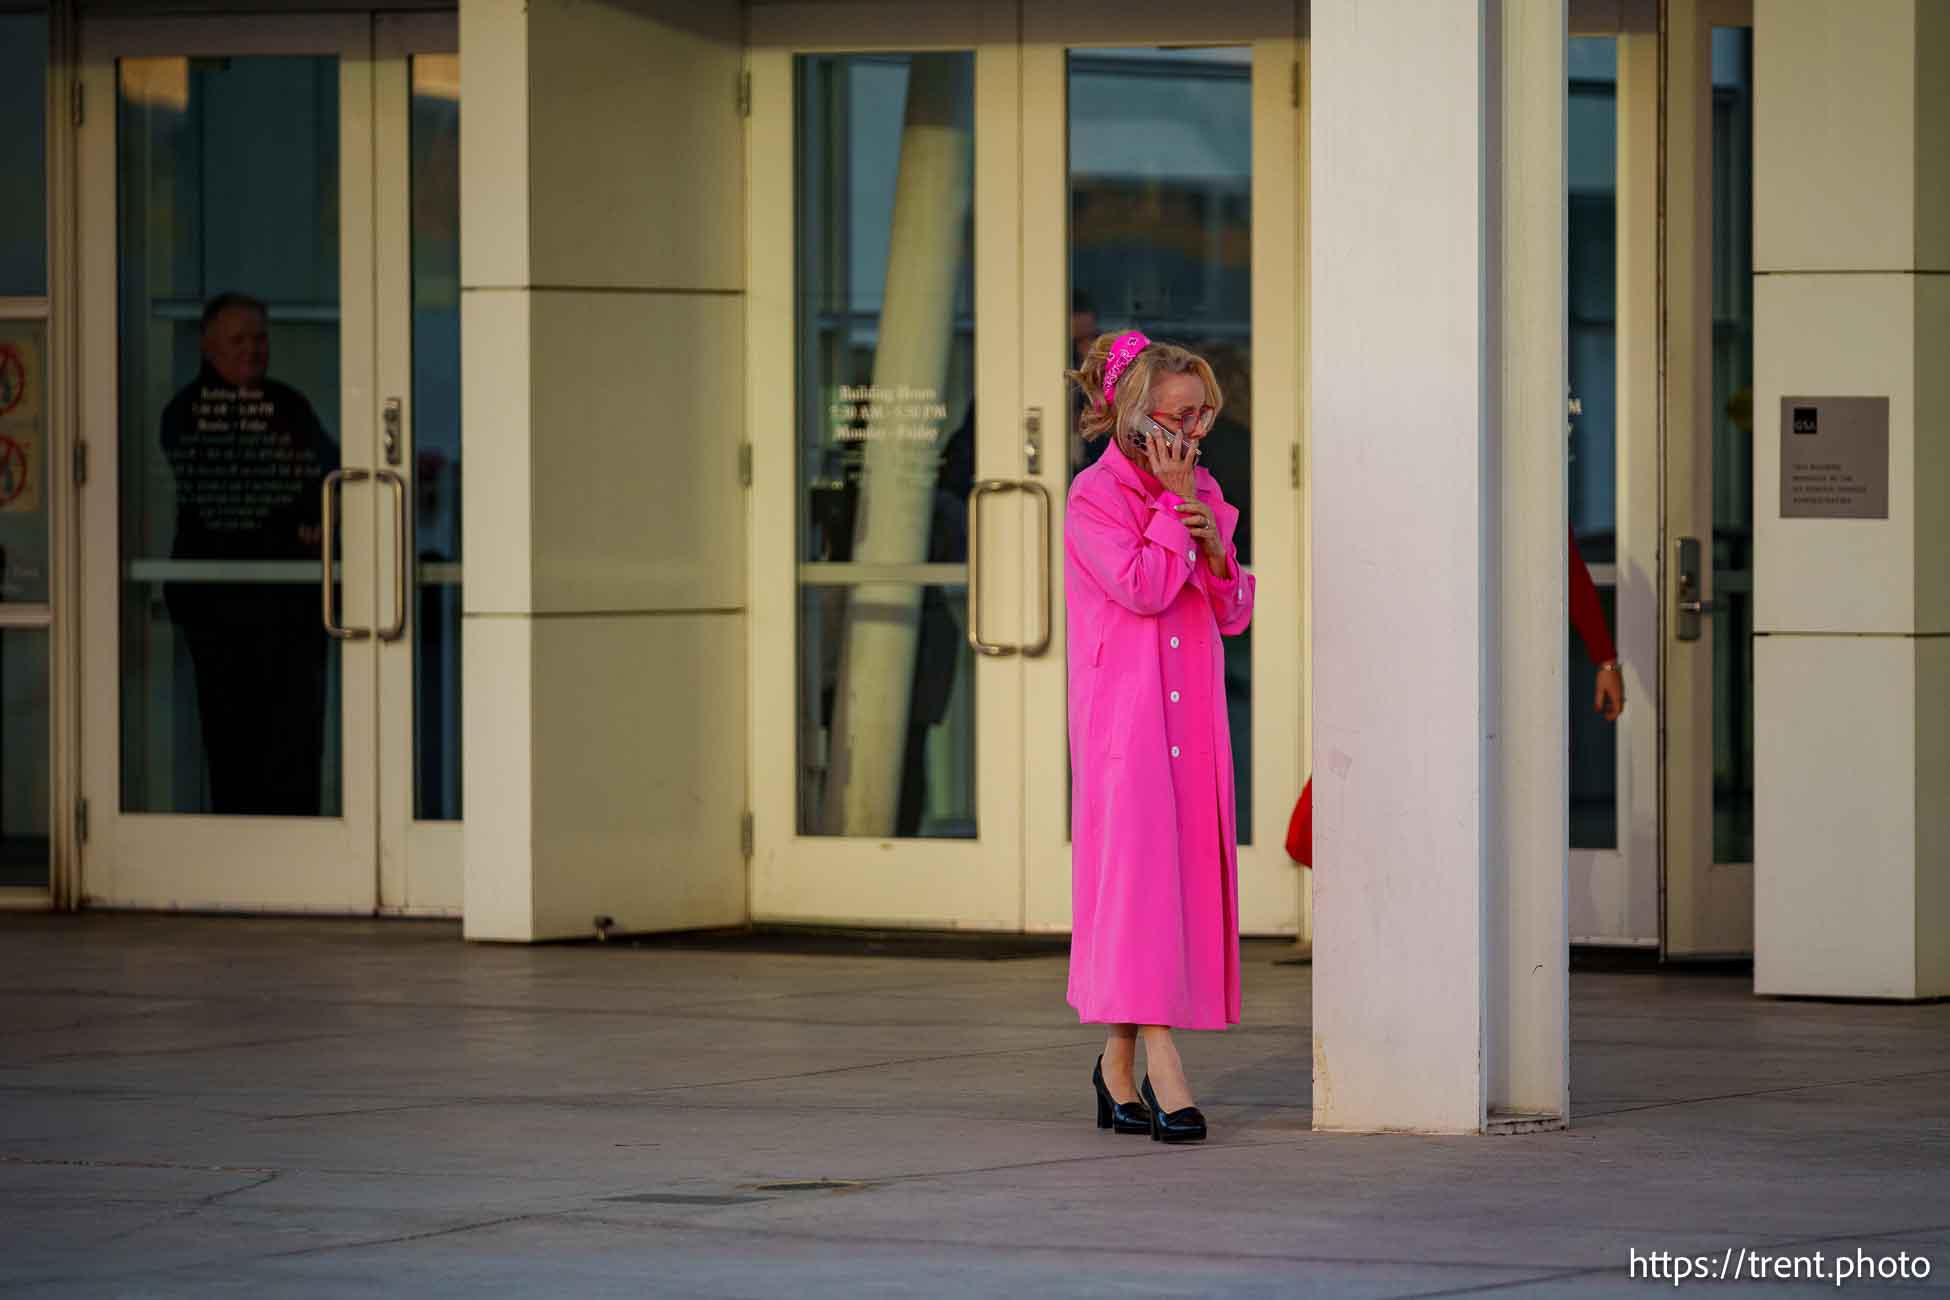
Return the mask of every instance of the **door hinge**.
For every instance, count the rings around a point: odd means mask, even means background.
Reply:
[[[1291,67],[1290,94],[1291,106],[1297,110],[1301,104],[1301,66],[1297,60]]]
[[[89,801],[84,797],[78,797],[76,801],[75,814],[75,830],[78,843],[87,843],[89,836]]]
[[[1290,447],[1290,477],[1292,487],[1297,490],[1301,487],[1301,449],[1299,443],[1292,443]]]
[[[740,444],[738,454],[738,474],[740,485],[747,488],[753,486],[753,445],[748,441]]]
[[[748,861],[753,857],[755,849],[755,816],[749,809],[741,813],[740,830],[741,853],[744,859]]]
[[[752,105],[752,82],[750,70],[745,70],[740,73],[737,95],[737,110],[741,118],[750,118]]]
[[[78,487],[86,484],[88,475],[88,465],[87,442],[77,439],[73,449],[73,484]]]
[[[72,125],[76,127],[83,125],[85,114],[85,89],[82,81],[76,80],[71,84],[71,113]]]

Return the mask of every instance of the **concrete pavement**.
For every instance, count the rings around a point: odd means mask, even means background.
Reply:
[[[1927,1282],[1854,1282],[1845,1295],[1950,1290],[1950,1008],[1755,1000],[1745,978],[1720,974],[1581,974],[1573,976],[1574,1126],[1568,1133],[1496,1138],[1318,1136],[1309,1131],[1309,970],[1273,964],[1283,945],[1247,944],[1244,1026],[1181,1039],[1215,1139],[1180,1149],[1095,1130],[1087,1076],[1102,1039],[1064,1007],[1061,956],[968,960],[624,946],[480,947],[441,923],[90,915],[0,917],[0,1293],[41,1296],[1148,1296],[1637,1296],[1672,1287],[1627,1276],[1631,1252],[1924,1255],[1935,1267]],[[1710,1295],[1832,1295],[1832,1283],[1694,1283]]]

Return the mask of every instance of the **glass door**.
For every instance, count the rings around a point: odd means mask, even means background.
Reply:
[[[1664,587],[1663,951],[1667,958],[1750,956],[1754,922],[1752,645],[1752,35],[1746,15],[1703,4],[1679,8],[1668,36],[1668,102],[1665,189],[1666,436],[1664,442]]]
[[[97,473],[83,491],[85,643],[84,786],[91,811],[81,890],[85,901],[124,905],[372,910],[374,887],[373,531],[384,507],[371,482],[371,57],[369,19],[100,23],[85,32],[83,154],[83,432]]]
[[[1045,430],[1036,474],[1060,503],[1074,475],[1110,448],[1075,437],[1077,404],[1062,376],[1099,332],[1132,328],[1186,345],[1211,360],[1226,400],[1200,461],[1242,515],[1236,538],[1241,563],[1258,579],[1254,621],[1246,633],[1223,641],[1239,847],[1239,917],[1244,933],[1293,934],[1303,926],[1305,877],[1283,853],[1285,823],[1305,779],[1304,465],[1304,56],[1295,5],[1241,3],[1196,16],[1103,23],[1054,8],[1024,15],[1024,401]],[[1048,658],[1025,663],[1026,908],[1028,928],[1067,931],[1071,916],[1066,678],[1061,639]],[[1062,590],[1062,517],[1058,509],[1049,583]]]
[[[1656,350],[1656,35],[1611,32],[1570,38],[1567,49],[1568,421],[1569,530],[1599,598],[1604,630],[1574,624],[1568,646],[1570,934],[1573,944],[1657,948],[1660,934],[1657,780],[1659,634],[1656,589],[1659,567],[1657,370],[1647,363]],[[1627,705],[1613,722],[1597,711],[1597,665],[1612,653],[1621,661]]]
[[[426,450],[458,443],[452,385],[457,373],[450,245],[457,203],[440,172],[455,109],[451,27],[377,24],[369,15],[91,23],[84,31],[82,429],[95,470],[82,493],[84,645],[83,787],[90,811],[81,895],[96,905],[370,912],[458,907],[458,871],[412,840],[413,819],[389,797],[382,838],[381,780],[420,795],[393,751],[411,752],[416,655],[433,645],[432,695],[449,688],[438,593],[450,503],[429,492]],[[436,550],[428,565],[408,563],[414,538]],[[458,815],[435,781],[432,808]]]
[[[38,906],[48,897],[58,837],[51,815],[62,787],[52,755],[55,707],[51,669],[65,636],[66,617],[57,620],[57,562],[55,540],[60,479],[47,471],[62,413],[59,398],[48,392],[50,341],[59,337],[63,321],[50,310],[49,278],[47,109],[50,23],[45,12],[0,13],[0,116],[14,127],[0,137],[0,173],[9,177],[5,197],[0,199],[0,904],[16,901]]]
[[[856,43],[829,28],[796,32],[797,15],[756,12],[752,66],[750,386],[754,465],[753,637],[755,794],[752,911],[755,919],[1015,930],[1021,927],[1021,679],[1023,659],[1046,643],[1048,610],[1022,618],[1023,555],[1047,526],[1046,501],[1023,487],[1019,464],[1016,49],[979,44],[980,20],[936,18],[916,44],[887,43],[900,25],[864,20]]]
[[[1293,5],[1237,4],[1141,32],[1120,18],[1117,48],[1095,48],[1105,24],[972,6],[968,17],[864,5],[856,34],[784,7],[754,11],[752,71],[752,263],[754,919],[1063,932],[1071,923],[1061,515],[1072,473],[1085,465],[1063,376],[1088,330],[1135,324],[1208,350],[1228,384],[1227,493],[1255,512],[1246,557],[1259,573],[1261,652],[1242,640],[1228,671],[1241,794],[1241,921],[1259,933],[1295,930],[1301,882],[1279,845],[1302,776],[1300,422],[1304,295],[1299,259],[1304,133],[1300,128],[1297,17]]]
[[[392,522],[401,530],[374,543],[384,562],[376,576],[384,635],[379,640],[380,909],[388,913],[458,916],[462,907],[460,673],[462,660],[461,541],[462,416],[460,402],[460,71],[456,18],[451,14],[384,15],[374,20],[375,60],[378,466],[396,477],[402,500]]]

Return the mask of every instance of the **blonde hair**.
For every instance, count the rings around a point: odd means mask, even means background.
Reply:
[[[1201,356],[1177,344],[1154,341],[1142,349],[1119,376],[1113,389],[1114,401],[1105,405],[1102,380],[1111,347],[1123,331],[1101,334],[1090,346],[1079,369],[1065,372],[1086,398],[1077,431],[1086,442],[1127,426],[1148,397],[1155,378],[1165,374],[1194,374],[1200,379],[1215,415],[1223,407],[1223,394],[1211,365]]]

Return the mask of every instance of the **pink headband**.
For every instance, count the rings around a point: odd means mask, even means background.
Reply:
[[[1109,407],[1113,402],[1116,382],[1135,357],[1150,343],[1148,337],[1138,330],[1129,330],[1119,335],[1114,341],[1106,360],[1103,385],[1104,404]]]

